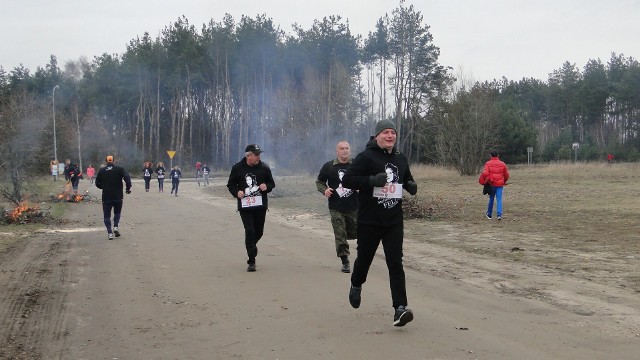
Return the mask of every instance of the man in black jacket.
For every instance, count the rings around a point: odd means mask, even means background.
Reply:
[[[71,183],[74,194],[77,195],[78,193],[78,188],[81,172],[77,165],[72,163],[70,159],[66,159],[65,164],[65,178]]]
[[[95,182],[97,188],[102,189],[102,203],[103,207],[104,221],[108,234],[108,239],[111,240],[121,235],[118,228],[123,202],[123,181],[125,182],[126,188],[126,193],[130,195],[132,186],[130,177],[126,171],[121,167],[114,165],[114,156],[110,155],[106,157],[106,166],[100,169],[97,175]],[[111,213],[112,208],[114,217],[113,220],[113,230],[112,232]]]
[[[353,239],[357,238],[356,227],[358,203],[357,192],[343,186],[342,180],[347,168],[352,161],[350,154],[350,146],[348,142],[343,140],[338,142],[336,149],[336,158],[325,163],[320,170],[316,182],[317,190],[325,196],[328,200],[328,205],[330,213],[332,226],[334,231],[335,245],[337,256],[341,259],[342,265],[341,271],[348,274],[350,270],[349,254],[350,256],[349,245],[346,239]]]
[[[248,265],[247,271],[251,272],[256,271],[256,257],[258,252],[257,244],[263,235],[266,212],[268,208],[268,199],[267,195],[276,186],[270,169],[268,165],[260,160],[260,155],[262,151],[258,145],[252,144],[245,147],[245,157],[233,166],[228,180],[227,187],[232,196],[237,199],[237,206],[245,231],[245,245],[248,257],[247,263]]]
[[[394,326],[404,326],[413,319],[413,312],[407,308],[408,303],[406,294],[405,275],[402,262],[403,252],[403,225],[402,190],[406,189],[411,195],[417,194],[417,185],[412,176],[406,156],[398,151],[395,146],[397,136],[395,124],[387,119],[376,124],[374,137],[368,142],[364,151],[356,156],[343,179],[343,186],[359,191],[359,206],[357,228],[357,257],[354,264],[349,295],[350,304],[355,308],[360,307],[362,285],[366,280],[368,272],[380,242],[383,246],[388,269],[394,314]]]

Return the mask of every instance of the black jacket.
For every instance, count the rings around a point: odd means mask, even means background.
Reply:
[[[179,182],[182,175],[182,174],[180,170],[173,169],[170,173],[170,177],[173,183],[174,182]]]
[[[104,167],[99,170],[95,180],[95,184],[97,188],[102,189],[102,201],[118,201],[123,199],[123,180],[126,185],[126,190],[130,190],[132,185],[130,177],[126,171],[121,167],[109,163],[106,167]]]
[[[228,180],[227,187],[231,195],[237,199],[238,211],[248,211],[268,208],[268,199],[267,194],[275,188],[275,184],[271,170],[267,164],[261,161],[255,166],[248,165],[245,157],[233,166]],[[241,200],[236,197],[239,190],[245,192],[245,197],[253,196],[260,194],[262,198],[262,206],[250,207],[243,208]],[[267,190],[263,192],[256,188],[262,183],[266,184]],[[250,179],[251,185],[247,179]]]
[[[316,182],[317,190],[323,194],[328,186],[334,190],[332,195],[328,200],[328,207],[331,209],[345,212],[350,211],[358,210],[358,197],[355,191],[349,188],[343,187],[342,181],[340,177],[340,173],[344,174],[351,162],[351,160],[347,163],[340,163],[337,158],[333,160],[325,163],[320,170]]]
[[[159,165],[156,169],[157,177],[159,179],[164,179],[166,171],[164,167],[160,166]]]
[[[151,178],[152,175],[154,171],[153,170],[151,167],[144,167],[142,171],[143,178],[144,177]]]
[[[365,150],[356,156],[343,178],[343,186],[359,191],[359,200],[358,223],[379,226],[389,226],[403,223],[402,199],[388,198],[378,198],[373,196],[373,187],[369,185],[369,176],[385,172],[389,168],[389,173],[392,178],[390,184],[404,184],[414,180],[410,171],[408,159],[394,147],[390,153],[378,146],[374,138],[367,143]]]

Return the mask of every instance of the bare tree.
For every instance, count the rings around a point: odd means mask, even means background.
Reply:
[[[38,155],[39,144],[46,126],[49,122],[42,121],[48,119],[49,107],[35,100],[33,96],[24,91],[13,93],[8,101],[0,107],[0,136],[3,140],[0,144],[0,152],[3,156],[0,162],[0,172],[9,173],[11,189],[7,188],[1,188],[2,195],[16,204],[23,200],[23,186],[25,181],[27,169],[33,169],[37,168],[38,159],[43,160]],[[42,161],[42,167],[47,166],[48,162]]]
[[[495,101],[498,92],[487,84],[476,84],[468,90],[467,86],[472,83],[461,76],[457,89],[453,89],[453,98],[448,102],[441,104],[440,112],[434,117],[435,142],[438,159],[444,164],[452,166],[462,175],[473,175],[477,173],[486,159],[488,153],[497,146],[499,125]]]

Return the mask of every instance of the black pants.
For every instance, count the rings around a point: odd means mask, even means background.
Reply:
[[[119,200],[115,201],[103,201],[102,205],[103,211],[104,223],[109,234],[112,232],[111,216],[111,212],[113,208],[114,217],[113,222],[113,226],[118,227],[119,221],[121,216],[121,212],[123,204],[123,200]]]
[[[178,189],[180,181],[172,179],[172,187],[171,194],[175,193],[174,192],[174,190],[176,195],[178,193]]]
[[[267,209],[255,209],[257,210],[243,211],[239,211],[245,230],[245,246],[247,251],[248,259],[247,264],[255,264],[255,259],[258,253],[257,244],[263,235]]]
[[[164,178],[158,178],[158,184],[160,193],[161,192],[163,192],[163,186]]]
[[[151,177],[143,177],[145,182],[145,190],[148,191],[150,187],[150,185]]]
[[[357,230],[357,258],[355,259],[353,271],[351,278],[352,285],[358,287],[366,282],[368,272],[375,255],[377,248],[382,240],[389,277],[393,306],[395,309],[400,305],[407,306],[406,286],[402,260],[403,254],[402,250],[403,246],[403,223],[386,227],[382,227],[370,225],[365,225],[358,223]]]

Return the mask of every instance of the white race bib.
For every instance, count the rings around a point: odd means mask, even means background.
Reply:
[[[345,188],[341,186],[339,186],[336,190],[337,194],[341,197],[347,196],[352,192],[351,189]]]
[[[262,198],[262,196],[249,196],[241,199],[242,208],[246,208],[250,207],[261,206],[263,205]]]
[[[393,198],[398,199],[402,198],[402,184],[394,183],[388,183],[382,187],[374,187],[373,192],[373,197],[380,198]]]

